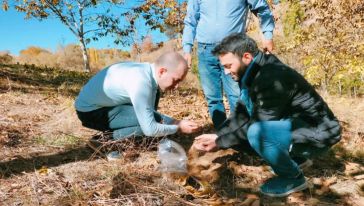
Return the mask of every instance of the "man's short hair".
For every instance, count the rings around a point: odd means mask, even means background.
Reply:
[[[178,67],[181,63],[184,64],[185,67],[187,67],[187,63],[183,56],[177,52],[167,52],[159,56],[155,62],[156,65],[161,66],[167,67],[169,69],[174,70],[178,68]]]
[[[244,33],[233,33],[223,39],[212,51],[213,55],[217,56],[229,53],[230,52],[240,57],[240,59],[243,55],[243,54],[247,52],[252,54],[254,57],[259,51],[259,50],[255,41]]]

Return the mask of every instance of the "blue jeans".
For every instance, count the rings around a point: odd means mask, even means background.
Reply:
[[[83,126],[101,131],[113,131],[113,139],[120,139],[129,137],[134,136],[140,136],[144,135],[137,118],[132,105],[128,104],[126,105],[121,105],[113,107],[106,107],[98,109],[93,111],[87,112],[81,112],[77,111],[77,114],[83,125]],[[154,117],[157,122],[161,122],[162,117],[159,113],[155,112]]]
[[[311,146],[308,144],[292,144],[292,148],[291,152],[290,149],[292,142],[292,130],[291,132],[292,125],[290,120],[282,120],[280,121],[265,121],[253,123],[249,128],[247,133],[247,137],[250,144],[253,149],[271,166],[275,173],[279,176],[290,178],[297,177],[301,172],[297,164],[292,160],[291,155],[301,156],[308,158],[318,155],[327,150],[327,148],[318,148]]]
[[[143,134],[132,105],[122,105],[114,107],[112,110],[108,111],[109,121],[108,119],[110,129],[113,131],[113,138],[116,139],[120,139],[126,137],[135,136],[139,136],[143,135]]]
[[[231,76],[224,73],[224,69],[217,57],[214,56],[211,52],[216,45],[214,44],[208,44],[198,43],[198,58],[199,62],[198,67],[202,87],[208,106],[209,113],[212,119],[215,128],[218,128],[226,119],[226,113],[225,108],[223,102],[223,89],[227,97],[231,112],[234,108],[239,96],[240,91],[238,83],[233,80]]]

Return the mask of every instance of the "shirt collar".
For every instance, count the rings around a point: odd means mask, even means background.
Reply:
[[[242,88],[246,88],[250,86],[252,82],[251,82],[252,80],[255,76],[260,66],[264,65],[264,55],[262,52],[258,52],[258,54],[254,56],[253,60],[251,62],[248,66],[244,74],[239,83],[239,84]]]
[[[156,87],[158,86],[156,75],[155,65],[153,62],[151,65],[150,63],[150,67],[152,74],[152,76],[154,81],[153,82]]]
[[[245,72],[244,73],[243,77],[241,78],[240,83],[244,88],[247,87],[247,80],[250,75],[252,67],[253,67],[253,66],[255,62],[256,58],[255,56],[248,66]]]

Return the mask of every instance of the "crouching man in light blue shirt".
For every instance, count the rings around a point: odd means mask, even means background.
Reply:
[[[75,102],[75,106],[77,114],[83,125],[83,126],[101,131],[113,131],[113,139],[119,139],[134,136],[146,135],[144,136],[158,137],[173,134],[179,131],[183,133],[193,133],[199,129],[198,125],[192,121],[184,120],[177,120],[157,112],[157,106],[159,98],[159,90],[165,91],[175,89],[178,85],[185,77],[188,69],[186,60],[179,54],[175,52],[169,52],[160,56],[153,64],[147,63],[142,63],[126,62],[114,64],[102,70],[92,77],[82,89]]]

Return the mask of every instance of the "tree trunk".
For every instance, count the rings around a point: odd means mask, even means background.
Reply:
[[[91,71],[90,68],[89,57],[87,53],[87,50],[86,45],[83,38],[81,38],[83,37],[79,38],[81,50],[82,50],[83,60],[84,66],[84,70],[85,72],[89,72]]]

